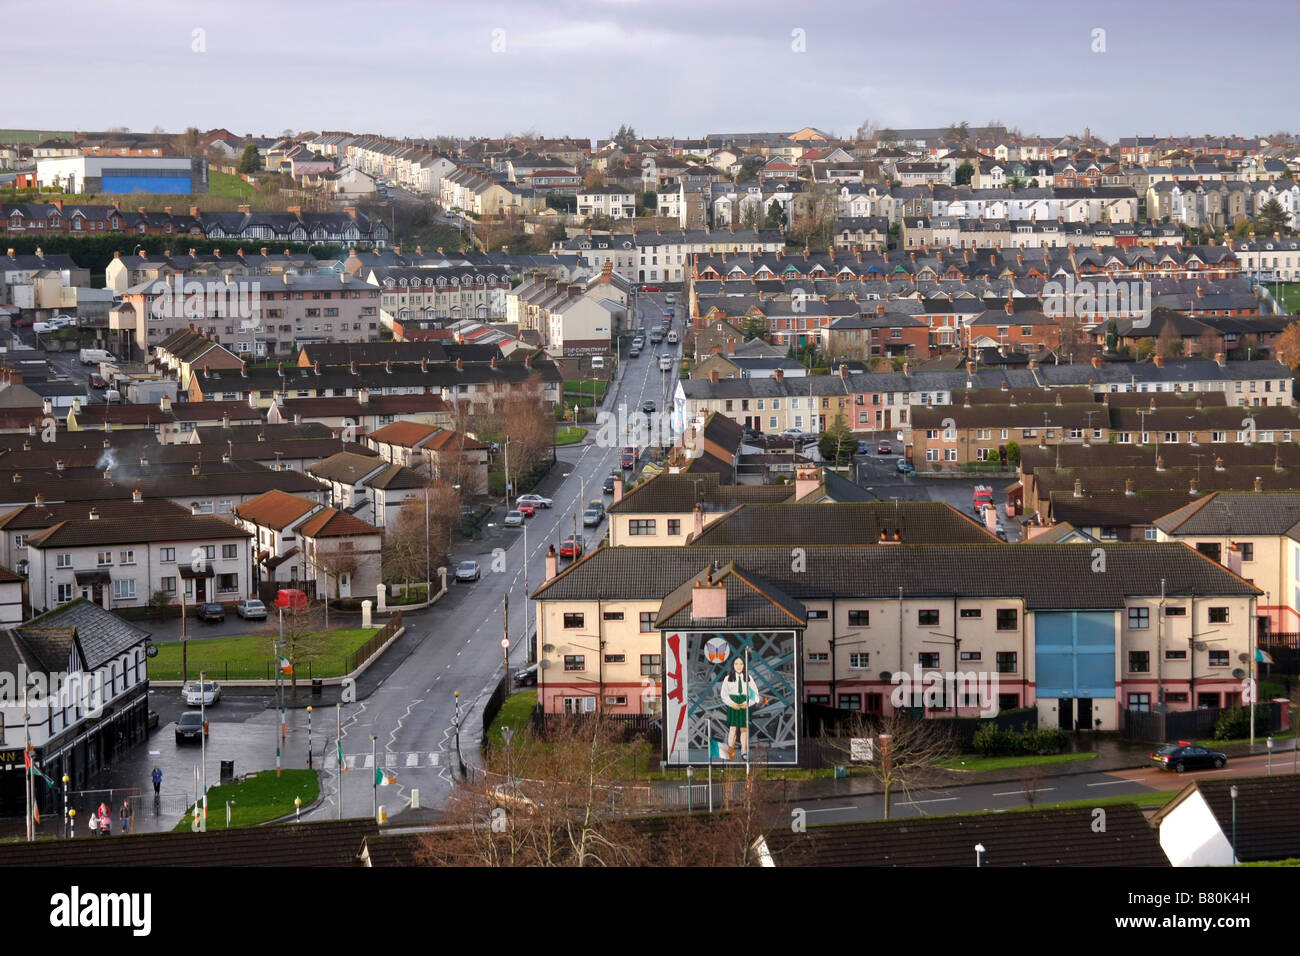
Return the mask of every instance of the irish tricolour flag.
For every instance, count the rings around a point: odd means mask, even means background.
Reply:
[[[1260,648],[1255,648],[1255,661],[1259,663],[1263,663],[1271,665],[1275,663],[1274,659],[1266,652]]]
[[[396,782],[396,776],[389,773],[380,767],[375,767],[375,786],[387,786]]]

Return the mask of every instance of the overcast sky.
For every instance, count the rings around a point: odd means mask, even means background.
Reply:
[[[237,134],[332,129],[400,136],[489,135],[526,131],[601,138],[624,122],[644,135],[692,136],[712,132],[792,130],[809,125],[846,136],[865,120],[896,128],[996,121],[1044,135],[1091,132],[1108,139],[1137,134],[1261,134],[1299,127],[1294,66],[1300,49],[1300,3],[1295,0],[1098,0],[1090,4],[1008,0],[828,0],[801,4],[721,0],[475,0],[471,2],[294,0],[46,0],[38,8],[9,13],[8,88],[0,128],[96,130],[125,126],[135,131],[225,127]]]

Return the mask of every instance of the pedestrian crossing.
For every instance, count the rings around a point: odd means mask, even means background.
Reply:
[[[348,770],[374,769],[377,760],[380,767],[387,770],[394,771],[401,769],[436,768],[440,766],[440,754],[436,752],[404,752],[372,754],[367,752],[360,754],[345,754],[344,758]],[[335,753],[328,753],[325,762],[325,770],[336,770],[338,761]]]

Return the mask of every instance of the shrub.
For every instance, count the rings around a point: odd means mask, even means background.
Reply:
[[[1062,752],[1068,743],[1068,735],[1058,728],[1029,728],[1021,731],[1003,730],[992,724],[986,724],[976,732],[973,744],[975,750],[985,756],[1040,755],[1047,755]]]
[[[1246,707],[1235,707],[1223,711],[1216,722],[1213,735],[1213,740],[1229,740],[1250,737],[1250,709]],[[1255,720],[1255,732],[1257,736],[1267,736],[1269,729],[1270,707],[1256,707]]]

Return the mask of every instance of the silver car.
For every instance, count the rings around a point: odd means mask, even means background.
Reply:
[[[525,519],[523,513],[517,510],[510,510],[504,519],[503,524],[508,527],[519,527],[523,526]]]
[[[459,563],[455,573],[455,580],[458,582],[466,582],[479,581],[481,574],[481,569],[477,561],[471,560],[466,560]]]

